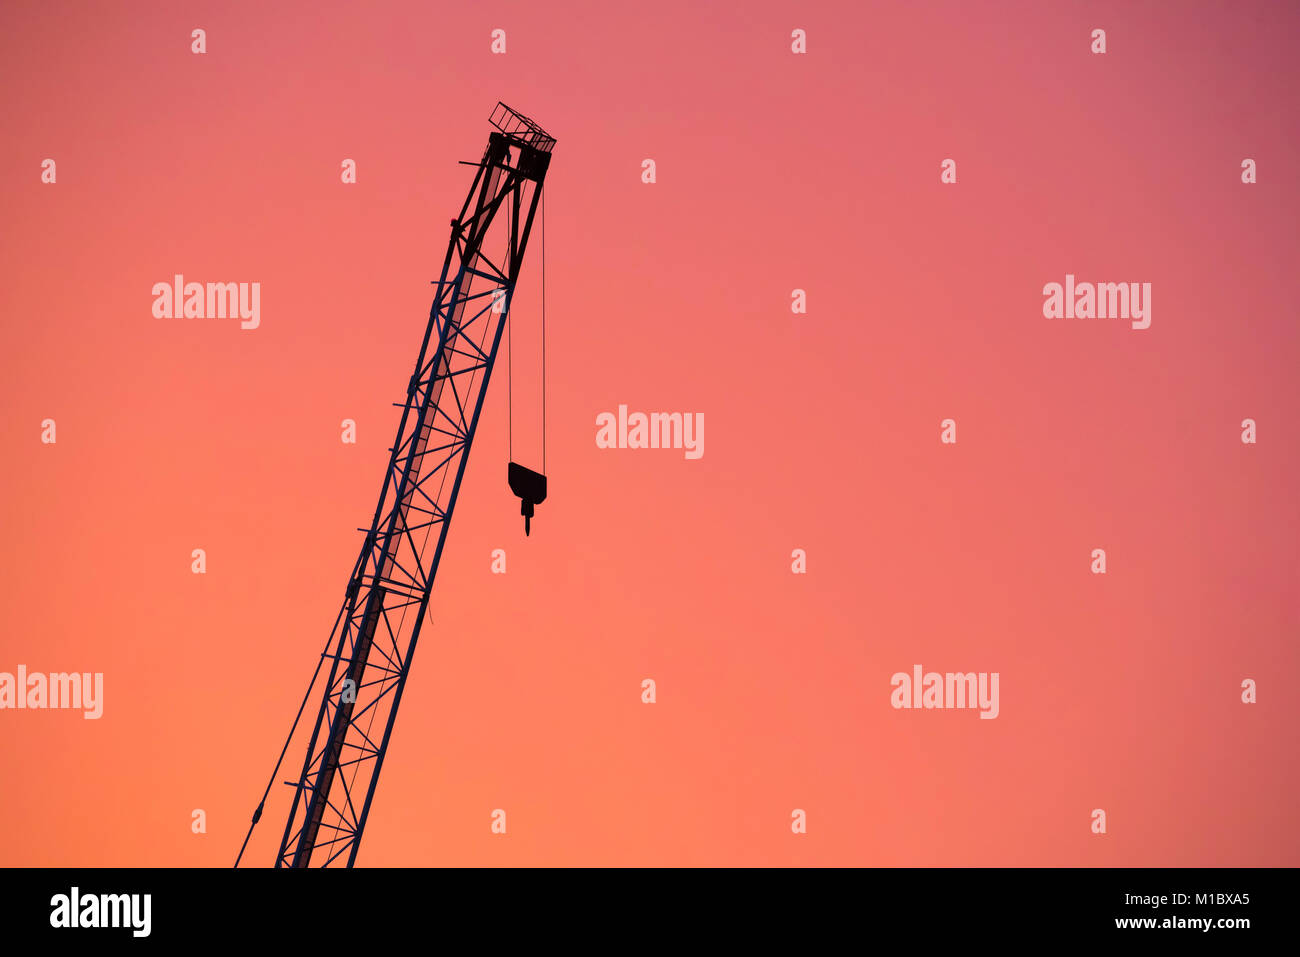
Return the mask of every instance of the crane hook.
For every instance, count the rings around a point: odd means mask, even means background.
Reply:
[[[508,466],[508,480],[512,492],[521,499],[521,513],[525,519],[525,534],[530,535],[531,518],[534,514],[534,506],[545,501],[547,494],[547,479],[545,475],[511,461]]]

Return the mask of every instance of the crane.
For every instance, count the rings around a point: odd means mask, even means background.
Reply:
[[[372,522],[348,581],[343,603],[266,791],[252,818],[249,836],[261,817],[268,794],[326,661],[329,669],[299,777],[289,784],[295,790],[274,866],[300,867],[355,863],[422,626],[525,251],[538,209],[555,139],[532,120],[499,102],[491,114],[488,144],[476,171],[460,215],[451,220],[451,237],[415,368],[408,382],[400,420]],[[535,506],[546,498],[546,475],[510,461],[508,471],[509,486],[521,499],[527,533]]]

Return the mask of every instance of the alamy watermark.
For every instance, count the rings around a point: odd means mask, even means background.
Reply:
[[[19,664],[16,673],[0,672],[0,709],[82,709],[84,719],[99,719],[103,713],[103,673],[28,673],[26,665]]]
[[[923,672],[921,664],[915,664],[911,674],[900,672],[891,677],[891,706],[896,709],[922,708],[927,709],[979,709],[981,719],[995,719],[999,713],[999,673],[949,673]]]
[[[154,284],[150,293],[155,297],[152,310],[155,318],[206,318],[211,319],[240,318],[240,329],[256,329],[260,324],[260,282],[185,282],[183,274],[175,274],[171,282],[161,281]]]
[[[77,886],[72,886],[69,894],[55,894],[50,901],[51,906],[50,925],[54,928],[129,928],[136,938],[148,937],[151,932],[151,894],[82,894]]]
[[[595,423],[598,428],[595,438],[597,447],[603,449],[682,449],[686,459],[700,459],[703,455],[703,413],[633,412],[629,414],[627,405],[619,404],[617,413],[601,412],[596,417]]]
[[[1076,282],[1074,274],[1066,274],[1064,284],[1049,281],[1043,288],[1045,299],[1042,310],[1045,318],[1110,318],[1130,320],[1133,329],[1148,329],[1151,323],[1151,296],[1152,284],[1148,282],[1106,282],[1102,283]]]

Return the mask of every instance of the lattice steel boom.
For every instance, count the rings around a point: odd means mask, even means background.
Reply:
[[[300,777],[290,784],[295,792],[275,865],[302,867],[355,861],[418,639],[525,250],[555,141],[531,120],[499,103],[491,116],[493,130],[474,179],[459,217],[451,221],[451,238],[373,520],[348,584],[345,599],[325,653],[329,672]]]

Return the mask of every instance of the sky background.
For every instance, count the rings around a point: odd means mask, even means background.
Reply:
[[[558,138],[547,182],[548,492],[528,539],[506,480],[506,381],[493,378],[358,865],[1300,865],[1297,747],[1297,367],[1296,6],[1264,3],[1061,2],[308,4],[7,2],[0,13],[0,322],[1,670],[104,672],[104,712],[0,711],[0,865],[231,865],[330,628],[372,512],[446,244],[500,99]],[[538,468],[540,239],[534,234],[513,307],[515,458]],[[924,669],[1000,673],[1000,716],[890,708],[890,675]],[[261,282],[261,324],[153,317],[151,287],[179,272],[194,281]],[[1042,287],[1065,278],[1152,283],[1152,323],[1044,319]],[[618,408],[704,414],[704,453],[597,449],[595,416]],[[291,791],[277,783],[246,862],[273,863]],[[295,744],[278,779],[296,776],[303,751]],[[1107,549],[1108,574],[1090,573],[1092,549]],[[1258,681],[1258,704],[1241,703],[1242,679]],[[958,443],[940,443],[942,419],[957,420]],[[792,809],[807,811],[808,834],[791,834]],[[490,833],[494,808],[508,812],[508,834]],[[793,289],[807,290],[808,314],[791,314]],[[41,444],[42,419],[57,420],[57,444]],[[191,574],[192,549],[207,550],[207,574]],[[807,550],[807,575],[790,573],[794,548]],[[357,161],[357,184],[340,183],[342,159]],[[790,52],[793,29],[807,30],[807,55]],[[943,159],[957,161],[957,184],[940,184]],[[1092,29],[1106,29],[1107,53],[1090,53]],[[1106,810],[1108,834],[1091,833],[1092,809]],[[342,419],[357,421],[357,444],[340,442]],[[190,52],[192,29],[207,30],[207,53]],[[1245,417],[1257,420],[1258,444],[1240,441]],[[42,159],[57,160],[57,183],[41,183]],[[489,52],[494,28],[506,30],[507,54]],[[1258,184],[1240,182],[1246,157],[1258,162]],[[658,682],[657,704],[640,702],[645,677]],[[507,550],[507,574],[490,573],[495,548]]]

